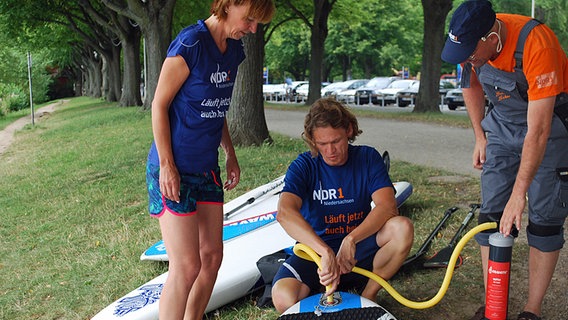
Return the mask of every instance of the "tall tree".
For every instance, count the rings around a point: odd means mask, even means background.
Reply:
[[[140,89],[141,76],[140,51],[140,28],[129,19],[104,6],[89,0],[79,0],[79,3],[85,10],[101,27],[109,29],[117,37],[121,47],[124,59],[122,59],[123,65],[122,81],[119,82],[122,84],[120,95],[119,105],[124,106],[138,106],[142,104]]]
[[[267,65],[273,72],[269,73],[270,78],[283,81],[290,74],[292,79],[301,81],[306,79],[309,68],[309,60],[310,51],[309,36],[310,32],[304,23],[297,20],[287,23],[274,32],[272,38],[266,45],[266,58]]]
[[[234,144],[246,146],[255,145],[260,145],[267,142],[271,144],[272,140],[269,135],[264,112],[264,103],[262,91],[263,76],[263,67],[265,52],[265,45],[270,39],[275,29],[289,21],[295,18],[285,14],[269,24],[265,25],[258,25],[256,34],[249,34],[243,38],[244,47],[247,58],[239,67],[232,98],[231,105],[227,118],[230,133]]]
[[[349,75],[353,78],[370,78],[376,76],[387,76],[392,74],[392,67],[398,70],[403,66],[409,66],[411,74],[416,74],[420,67],[422,42],[422,30],[423,20],[421,7],[415,5],[414,0],[384,1],[352,1],[343,0],[335,5],[329,21],[329,34],[326,40],[325,58],[324,63],[331,68],[331,73],[326,80],[331,81],[339,75],[346,79]],[[341,70],[342,65],[350,68]]]
[[[325,55],[325,41],[328,35],[328,19],[336,0],[313,0],[313,18],[311,22],[307,15],[303,12],[299,6],[293,4],[291,0],[284,0],[285,4],[300,17],[300,19],[311,29],[310,40],[310,46],[311,50],[310,59],[310,75],[309,80],[310,84],[308,96],[307,104],[311,104],[321,97],[322,67]]]
[[[140,27],[145,40],[145,44],[147,61],[147,78],[145,81],[146,94],[143,105],[145,109],[150,109],[162,64],[166,56],[167,49],[171,41],[171,28],[173,16],[173,11],[176,1],[174,0],[148,0],[144,1],[136,0],[99,0],[109,8],[126,17],[136,22]]]
[[[102,55],[103,87],[102,85],[103,95],[107,101],[120,101],[122,83],[120,62],[121,50],[119,44],[114,41],[116,37],[113,31],[97,23],[94,18],[86,11],[84,7],[76,6],[65,9],[56,9],[63,18],[62,23],[75,32],[82,38],[85,43]]]
[[[439,106],[440,101],[439,94],[439,84],[442,62],[440,58],[445,39],[445,22],[448,14],[452,7],[452,0],[422,0],[422,4],[424,13],[424,39],[421,78],[420,85],[415,108],[412,112],[441,112]]]
[[[230,133],[234,144],[243,146],[260,145],[266,142],[272,142],[266,122],[264,110],[262,90],[262,75],[264,56],[264,43],[265,27],[259,25],[255,34],[250,33],[243,38],[244,47],[247,58],[239,67],[235,84],[231,103],[227,118]]]

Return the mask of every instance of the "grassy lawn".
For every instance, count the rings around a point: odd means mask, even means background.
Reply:
[[[50,117],[17,133],[15,142],[0,158],[0,214],[2,218],[0,233],[0,268],[3,280],[0,284],[0,319],[88,319],[117,298],[167,270],[167,264],[138,261],[141,252],[160,238],[158,222],[148,216],[144,174],[147,153],[152,138],[149,113],[136,108],[120,108],[115,105],[88,98],[75,98],[58,108]],[[447,208],[457,205],[461,208],[435,240],[431,252],[446,245],[466,214],[470,203],[479,202],[478,180],[465,176],[451,183],[436,177],[455,174],[395,161],[390,168],[393,181],[406,180],[414,185],[414,193],[399,212],[415,221],[415,244],[412,252],[416,250],[441,218]],[[402,306],[383,291],[377,300],[400,319],[462,319],[473,312],[481,301],[483,286],[476,246],[470,242],[463,253],[464,265],[457,270],[447,296],[436,307],[426,310],[412,310]],[[225,196],[229,200],[284,173],[291,160],[306,149],[302,141],[271,133],[275,143],[258,147],[236,148],[243,173],[239,187]],[[414,300],[428,299],[436,293],[442,281],[444,270],[428,269],[400,275],[390,282],[403,295]],[[207,316],[211,319],[274,319],[278,316],[272,308],[261,309],[254,306],[255,295],[250,295]]]

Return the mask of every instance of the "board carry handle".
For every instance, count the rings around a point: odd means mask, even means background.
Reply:
[[[415,309],[424,309],[432,307],[441,301],[441,300],[446,293],[452,278],[454,272],[454,268],[461,252],[469,240],[476,234],[480,232],[497,228],[497,222],[486,222],[475,227],[465,234],[463,238],[459,241],[454,250],[452,255],[441,286],[439,290],[435,296],[429,300],[419,302],[410,300],[404,297],[399,293],[384,279],[370,271],[355,266],[352,271],[375,281],[381,285],[393,298],[403,305]],[[321,259],[316,252],[305,244],[297,243],[293,249],[295,254],[299,257],[308,260],[314,261],[320,267],[321,263]]]
[[[284,183],[284,179],[282,178],[277,178],[278,181],[274,182],[274,184],[270,186],[266,189],[258,194],[250,198],[243,203],[241,204],[229,211],[224,214],[224,219],[226,220],[232,215],[244,207],[253,203],[258,199],[274,190]]]

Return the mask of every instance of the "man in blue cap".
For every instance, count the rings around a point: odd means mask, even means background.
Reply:
[[[528,299],[517,319],[522,320],[540,319],[543,299],[551,281],[560,251],[564,243],[564,225],[568,212],[568,86],[568,64],[566,55],[553,32],[545,25],[528,17],[510,14],[495,14],[490,2],[485,0],[465,1],[455,10],[450,23],[448,36],[441,58],[450,63],[463,65],[462,87],[464,99],[473,128],[476,140],[472,158],[474,167],[482,170],[481,176],[482,204],[479,222],[499,221],[499,231],[507,237],[515,227],[521,228],[521,219],[528,199],[528,224],[526,231],[529,247],[529,278]],[[476,240],[480,244],[484,274],[486,278],[489,254],[488,239],[490,232],[476,235]],[[482,319],[492,313],[482,306],[471,320]],[[493,107],[486,113],[485,94]]]

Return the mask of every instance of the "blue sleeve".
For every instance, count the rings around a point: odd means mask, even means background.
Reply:
[[[310,159],[311,155],[307,152],[299,155],[290,165],[286,173],[284,180],[285,184],[283,188],[283,192],[289,192],[294,194],[303,199],[305,198],[308,192],[310,184],[310,180],[313,176],[310,163]]]
[[[388,173],[383,159],[377,150],[371,147],[366,148],[367,154],[365,158],[369,162],[367,163],[369,182],[368,184],[369,188],[369,194],[373,195],[372,194],[376,191],[380,189],[385,187],[389,187],[394,188],[394,187]]]
[[[178,35],[172,42],[169,47],[167,53],[167,57],[173,57],[178,55],[183,57],[190,70],[194,70],[194,65],[198,59],[201,49],[200,40],[197,32],[195,32],[195,26],[189,26],[182,30]]]

